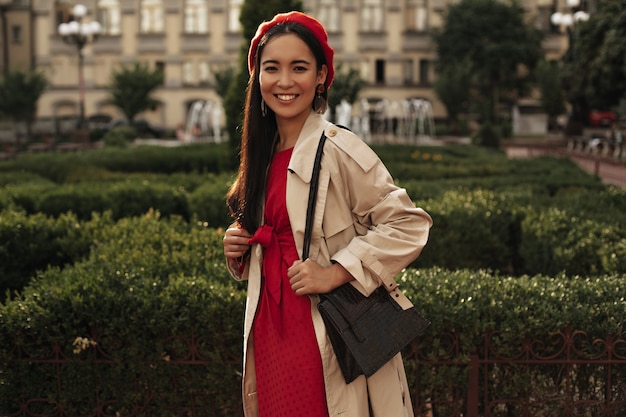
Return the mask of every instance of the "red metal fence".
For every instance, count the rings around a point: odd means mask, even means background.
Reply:
[[[416,416],[493,417],[621,417],[626,416],[626,340],[622,337],[591,338],[584,331],[574,330],[568,326],[562,331],[556,332],[543,339],[525,337],[516,345],[500,339],[509,336],[495,331],[485,335],[483,344],[467,358],[461,358],[458,347],[461,334],[450,334],[447,352],[437,357],[420,357],[417,375],[424,377],[425,372],[446,374],[445,368],[453,377],[461,373],[467,376],[466,385],[442,384],[426,392],[420,383],[415,384],[414,393]],[[413,348],[414,355],[420,349],[417,341]]]
[[[406,358],[410,368],[416,416],[423,417],[570,417],[626,417],[626,341],[623,334],[616,337],[594,338],[581,331],[567,327],[544,338],[519,337],[502,332],[490,332],[471,355],[463,354],[461,347],[462,334],[453,332],[435,340],[415,340]],[[77,342],[74,347],[87,353],[80,361],[57,343],[48,348],[36,345],[35,340],[14,347],[8,366],[28,372],[41,372],[49,375],[39,388],[41,393],[31,387],[18,387],[19,396],[0,398],[0,417],[79,417],[67,409],[77,410],[76,404],[81,403],[82,415],[92,417],[124,417],[164,415],[194,417],[238,415],[239,411],[219,409],[219,394],[200,387],[191,374],[200,370],[199,377],[206,381],[209,367],[215,366],[215,359],[206,354],[202,339],[194,334],[187,337],[175,337],[162,342],[168,353],[157,363],[141,363],[132,374],[136,378],[130,385],[137,393],[137,400],[121,414],[115,406],[117,399],[107,398],[103,368],[119,366],[120,359],[116,359],[97,342],[97,335]],[[165,403],[148,384],[145,372],[156,372],[161,366],[177,368],[168,374],[168,392],[159,395],[171,395]],[[72,398],[72,387],[84,383],[92,384],[90,398]],[[238,367],[239,358],[231,353],[226,367]],[[228,393],[230,404],[239,402],[236,387]],[[4,383],[2,372],[0,368],[0,383]],[[159,407],[160,412],[149,411]]]

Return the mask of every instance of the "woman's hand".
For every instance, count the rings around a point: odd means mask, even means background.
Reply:
[[[297,260],[293,264],[287,271],[292,289],[297,295],[320,294],[329,292],[338,287],[354,279],[350,273],[337,262],[326,268],[311,259],[305,261]]]
[[[241,261],[248,251],[250,247],[249,240],[253,237],[246,230],[236,227],[231,227],[226,230],[223,241],[224,249],[224,253],[227,258],[234,259],[238,261]]]

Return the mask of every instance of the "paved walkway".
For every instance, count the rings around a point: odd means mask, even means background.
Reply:
[[[517,144],[504,147],[509,158],[534,157],[544,155],[550,155],[563,157],[567,157],[575,162],[583,169],[592,174],[598,175],[604,183],[622,187],[626,187],[626,160],[619,161],[612,158],[585,154],[573,151],[569,151],[564,147],[535,146],[526,144]]]

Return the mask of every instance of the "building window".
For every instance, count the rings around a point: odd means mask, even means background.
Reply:
[[[194,80],[193,73],[193,63],[191,62],[184,62],[182,68],[182,78],[183,84],[188,85],[189,85],[193,84]]]
[[[414,82],[414,64],[412,59],[407,59],[404,63],[403,75],[405,84],[413,84]]]
[[[210,66],[208,62],[204,61],[199,63],[198,67],[199,71],[199,83],[202,85],[208,85],[210,82],[211,73],[210,70]]]
[[[141,31],[144,33],[162,33],[164,30],[164,12],[162,0],[141,0]]]
[[[20,44],[23,40],[23,37],[22,26],[18,25],[15,25],[11,27],[11,39],[12,43]]]
[[[377,59],[375,62],[375,80],[376,84],[384,84],[385,82],[385,60],[381,59]]]
[[[184,27],[186,33],[208,33],[208,11],[207,0],[187,0],[185,4],[184,19]]]
[[[228,32],[241,32],[240,16],[243,0],[228,0]]]
[[[55,11],[56,27],[62,23],[67,23],[73,20],[72,13],[72,5],[64,1],[57,0],[55,3]]]
[[[420,84],[429,84],[429,78],[430,62],[427,60],[420,60],[419,63],[419,80]]]
[[[318,18],[326,28],[328,32],[339,32],[340,28],[340,19],[339,6],[337,0],[320,0],[318,14]]]
[[[426,0],[407,0],[406,7],[406,29],[410,31],[426,31],[428,27],[428,11],[427,7]]]
[[[98,5],[97,20],[101,23],[102,29],[102,34],[109,35],[119,35],[121,31],[120,29],[121,17],[121,10],[119,0],[99,0]]]
[[[383,31],[384,24],[383,23],[383,5],[382,0],[363,0],[361,12],[361,30],[365,32],[379,32]]]
[[[366,82],[371,82],[370,78],[371,72],[371,67],[370,69],[371,62],[365,60],[360,62],[360,71],[361,77],[362,79],[368,81]]]
[[[559,33],[559,27],[552,24],[551,19],[552,14],[556,11],[556,7],[538,7],[536,11],[535,23],[535,27],[545,33]]]

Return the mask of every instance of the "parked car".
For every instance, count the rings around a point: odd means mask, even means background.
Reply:
[[[608,111],[593,110],[589,112],[588,119],[589,125],[593,127],[604,127],[611,126],[617,119],[616,112]]]

